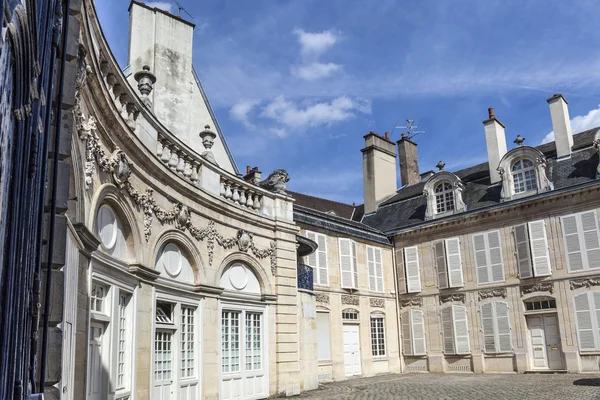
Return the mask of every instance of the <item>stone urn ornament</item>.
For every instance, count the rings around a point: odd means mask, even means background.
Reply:
[[[213,147],[214,141],[216,137],[216,133],[210,130],[210,125],[206,124],[204,130],[199,134],[203,145],[206,150],[200,155],[205,159],[211,163],[218,166],[214,155],[210,149]]]
[[[150,72],[150,68],[148,65],[144,65],[142,70],[134,74],[134,78],[138,83],[138,89],[142,95],[141,98],[142,102],[150,109],[152,108],[152,103],[149,96],[153,89],[153,85],[156,81],[156,76]]]

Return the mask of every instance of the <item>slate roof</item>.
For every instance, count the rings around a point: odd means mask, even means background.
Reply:
[[[590,182],[596,180],[596,170],[599,160],[598,154],[592,146],[593,139],[599,127],[574,135],[573,152],[570,159],[556,160],[555,142],[544,144],[536,147],[548,158],[546,171],[549,179],[554,185],[554,191]],[[399,189],[395,195],[381,204],[376,212],[363,217],[362,222],[389,234],[404,228],[418,225],[425,222],[426,198],[422,195],[425,183],[419,183]],[[467,207],[467,212],[476,210],[500,204],[501,183],[491,185],[489,177],[488,162],[469,167],[454,173],[464,181],[463,200]]]
[[[287,190],[287,193],[293,197],[296,201],[295,204],[318,211],[327,213],[332,212],[341,217],[348,219],[353,219],[353,214],[354,216],[356,206],[321,198]]]

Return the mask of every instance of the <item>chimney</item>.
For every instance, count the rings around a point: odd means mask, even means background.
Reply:
[[[400,161],[400,172],[402,185],[411,185],[419,183],[421,179],[419,172],[417,149],[417,144],[413,142],[403,133],[400,140],[397,141],[398,149],[398,154]]]
[[[550,109],[552,124],[554,132],[557,155],[557,158],[570,157],[573,144],[573,136],[571,127],[567,100],[560,94],[555,94],[555,95],[547,99]]]
[[[257,167],[252,168],[248,165],[246,168],[246,174],[242,179],[248,182],[256,185],[257,184],[261,181],[261,171],[259,171]]]
[[[371,131],[370,133],[364,136],[365,142],[365,147],[361,151],[363,154],[363,182],[365,213],[371,213],[376,211],[379,203],[396,192],[396,160],[395,147],[393,142]]]
[[[507,153],[507,149],[505,135],[505,126],[500,121],[495,118],[494,109],[490,107],[488,110],[489,118],[483,122],[485,130],[488,158],[490,178],[492,184],[502,181],[500,174],[497,170],[499,163],[503,156]]]

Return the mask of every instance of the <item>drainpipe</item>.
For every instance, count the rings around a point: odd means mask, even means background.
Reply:
[[[48,252],[46,270],[46,276],[44,312],[43,320],[44,332],[42,340],[42,344],[40,364],[40,392],[44,392],[46,377],[47,351],[48,343],[48,331],[50,304],[50,299],[54,237],[55,220],[57,185],[58,179],[58,155],[60,147],[60,141],[62,114],[62,106],[64,91],[64,84],[69,18],[70,0],[65,0],[63,10],[62,44],[61,66],[56,106],[57,112],[54,148],[54,152],[51,203],[50,210],[50,221],[48,245]],[[58,42],[58,30],[53,33],[53,47],[57,48]]]

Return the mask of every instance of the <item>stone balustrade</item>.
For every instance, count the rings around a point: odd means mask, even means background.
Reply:
[[[238,181],[232,180],[224,176],[221,176],[220,183],[221,187],[220,191],[220,195],[226,199],[233,201],[235,203],[253,210],[260,210],[262,202],[263,195],[259,193],[256,187],[248,185],[247,183],[242,184]]]

